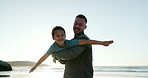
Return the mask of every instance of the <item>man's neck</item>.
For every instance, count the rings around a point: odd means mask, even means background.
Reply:
[[[83,32],[85,31],[81,32],[77,34],[74,35],[74,39],[75,38],[85,33]]]

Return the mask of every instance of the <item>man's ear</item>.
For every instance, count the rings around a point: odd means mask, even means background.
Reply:
[[[85,30],[87,28],[87,24],[84,28]]]

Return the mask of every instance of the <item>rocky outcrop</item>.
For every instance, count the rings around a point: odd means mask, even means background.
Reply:
[[[0,71],[11,71],[12,69],[11,65],[8,63],[0,60]]]

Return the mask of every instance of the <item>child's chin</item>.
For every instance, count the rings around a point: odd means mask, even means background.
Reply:
[[[65,42],[59,42],[60,45],[64,43]]]

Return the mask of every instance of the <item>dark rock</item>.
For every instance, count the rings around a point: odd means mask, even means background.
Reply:
[[[12,69],[11,65],[8,63],[0,60],[0,71],[11,71]]]
[[[0,77],[10,77],[10,75],[0,75]]]

